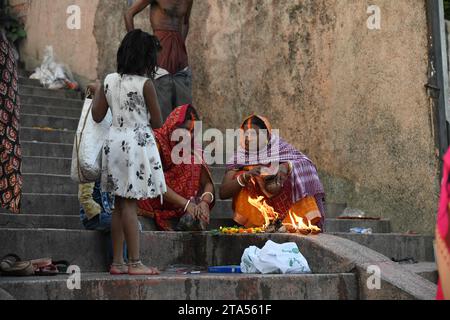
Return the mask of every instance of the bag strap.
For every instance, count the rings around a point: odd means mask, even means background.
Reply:
[[[77,162],[78,175],[80,182],[84,180],[83,174],[82,174],[80,166],[80,157],[79,150],[83,135],[84,131],[86,127],[88,117],[92,110],[93,105],[93,101],[92,101],[88,111],[84,119],[84,121],[82,129],[80,133],[79,140],[77,135],[76,140],[76,142]]]

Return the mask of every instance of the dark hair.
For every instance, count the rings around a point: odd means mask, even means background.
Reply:
[[[159,40],[154,36],[139,29],[137,29],[128,33],[123,39],[117,54],[117,72],[122,75],[124,74],[146,76],[154,79],[156,73],[158,52],[161,48]]]
[[[268,129],[265,123],[262,119],[257,116],[252,116],[250,120],[250,124],[258,126],[261,130],[262,129],[268,130]],[[248,122],[247,120],[245,124],[249,123]]]
[[[196,122],[200,120],[198,113],[195,108],[191,105],[192,106],[189,106],[186,112],[186,115],[185,122],[191,120],[194,118]]]

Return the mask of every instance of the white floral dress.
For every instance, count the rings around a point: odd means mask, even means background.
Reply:
[[[155,198],[166,193],[167,189],[160,157],[152,129],[150,125],[150,114],[146,105],[143,92],[144,85],[148,78],[138,76],[122,75],[114,73],[107,76],[104,83],[104,89],[108,104],[112,111],[113,121],[107,138],[103,147],[102,162],[102,176],[101,180],[102,190],[124,198],[141,200]]]

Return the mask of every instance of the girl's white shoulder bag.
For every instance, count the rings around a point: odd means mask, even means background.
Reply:
[[[90,93],[87,93],[75,138],[73,152],[71,170],[71,176],[72,180],[78,183],[86,183],[95,182],[99,180],[101,176],[102,165],[101,162],[103,146],[108,134],[112,121],[112,114],[110,109],[105,118],[101,123],[96,123],[93,119],[91,110],[92,112],[93,99],[88,97]]]

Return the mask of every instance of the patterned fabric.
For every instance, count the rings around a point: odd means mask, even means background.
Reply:
[[[124,198],[140,200],[161,197],[167,190],[160,157],[152,129],[150,125],[150,114],[146,105],[143,92],[144,85],[148,78],[138,76],[122,75],[115,73],[107,76],[105,80],[105,93],[108,104],[112,111],[113,122],[103,148],[102,163],[102,177],[101,182],[102,190]]]
[[[269,165],[272,163],[284,163],[290,161],[293,165],[293,172],[289,178],[290,184],[286,183],[285,188],[289,188],[289,193],[291,198],[288,204],[294,204],[306,197],[311,196],[316,198],[318,207],[322,215],[321,225],[325,216],[324,203],[325,192],[319,177],[315,166],[310,159],[296,149],[278,136],[272,133],[270,124],[266,118],[260,116],[256,116],[265,122],[270,134],[270,140],[268,144],[259,151],[247,151],[243,143],[243,139],[241,136],[241,145],[238,146],[238,150],[232,158],[227,161],[227,170],[240,170],[246,166],[265,165]],[[242,131],[248,120],[255,116],[254,115],[245,119],[241,127]]]
[[[172,160],[172,151],[177,143],[171,140],[172,134],[179,126],[185,122],[186,117],[186,113],[190,105],[185,105],[175,109],[170,115],[162,128],[155,130],[155,135],[159,148],[163,164],[164,172],[167,185],[177,194],[187,199],[198,197],[202,193],[201,177],[203,167],[210,175],[209,169],[202,159],[196,162],[201,162],[204,164],[196,164],[195,157],[198,159],[202,157],[195,152],[191,157],[190,164],[174,164]],[[176,208],[168,202],[162,204],[156,200],[148,200],[137,202],[140,210],[140,215],[148,217],[154,218],[159,229],[166,231],[171,230],[171,225],[169,220],[181,218],[184,213],[182,209]],[[211,208],[215,205],[212,203]]]
[[[443,176],[441,190],[440,201],[437,221],[436,238],[436,250],[439,273],[440,279],[438,288],[437,299],[439,300],[450,299],[450,228],[449,230],[450,215],[450,149],[444,157]]]
[[[5,37],[0,32],[0,201],[1,207],[16,213],[20,212],[22,181],[21,169],[22,159],[20,141],[19,142],[20,101],[18,91],[18,80],[16,60],[14,54],[15,50]]]

